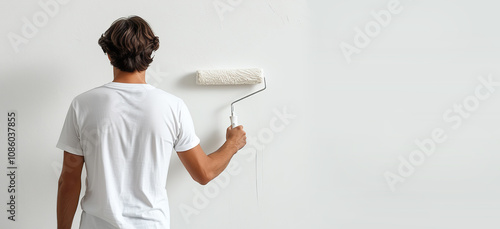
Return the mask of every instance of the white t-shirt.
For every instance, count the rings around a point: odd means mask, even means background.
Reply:
[[[135,84],[111,82],[81,94],[74,98],[68,111],[58,143],[57,147],[70,153],[84,156],[87,175],[85,195],[82,199],[81,204],[83,211],[81,218],[80,228],[85,229],[131,228],[168,229],[170,225],[169,203],[167,198],[166,183],[170,158],[173,148],[177,151],[186,151],[198,145],[200,141],[195,132],[191,116],[184,102],[180,99],[164,91],[147,84]]]

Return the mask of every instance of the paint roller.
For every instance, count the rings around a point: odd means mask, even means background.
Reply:
[[[230,118],[232,128],[238,126],[238,120],[236,114],[234,110],[234,104],[266,89],[267,87],[266,81],[265,77],[262,77],[262,70],[257,68],[253,68],[251,69],[231,69],[209,70],[201,70],[197,71],[196,81],[198,85],[235,85],[254,84],[258,84],[264,81],[264,88],[263,88],[245,96],[236,100],[231,103],[231,114]]]
[[[254,84],[258,84],[264,81],[264,88],[261,89],[247,95],[236,100],[231,103],[231,114],[230,119],[232,128],[238,126],[238,120],[236,114],[234,110],[234,104],[255,94],[264,91],[267,87],[266,81],[265,77],[262,77],[262,70],[257,68],[253,68],[251,69],[246,69],[212,70],[203,70],[197,71],[197,75],[196,80],[198,85],[231,85]],[[255,155],[256,182],[256,186],[257,202],[259,199],[259,180],[257,177],[258,171],[258,167],[257,152]],[[263,173],[261,171],[261,176]]]

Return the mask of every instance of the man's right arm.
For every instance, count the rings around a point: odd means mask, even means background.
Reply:
[[[73,220],[78,204],[81,188],[81,175],[84,163],[84,157],[77,155],[64,151],[63,167],[61,173],[58,184],[57,205],[57,229],[70,229],[72,225]]]
[[[226,135],[226,142],[216,151],[209,155],[205,154],[200,145],[186,151],[178,152],[179,158],[190,174],[192,178],[203,186],[216,177],[226,168],[234,154],[246,144],[246,134],[242,126],[239,126],[234,128],[228,127]]]

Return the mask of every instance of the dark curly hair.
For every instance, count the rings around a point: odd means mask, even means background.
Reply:
[[[139,16],[131,16],[127,18],[120,18],[113,22],[109,29],[103,34],[101,36],[98,42],[104,52],[110,56],[111,64],[122,71],[130,72],[139,71],[143,71],[147,69],[149,65],[153,60],[152,53],[159,48],[159,38],[155,35],[147,22]]]

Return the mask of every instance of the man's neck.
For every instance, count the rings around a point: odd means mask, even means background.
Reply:
[[[128,72],[122,71],[116,68],[113,68],[114,79],[113,82],[127,83],[146,84],[145,77],[145,72],[147,71],[140,71],[142,72],[137,71],[133,72]]]

